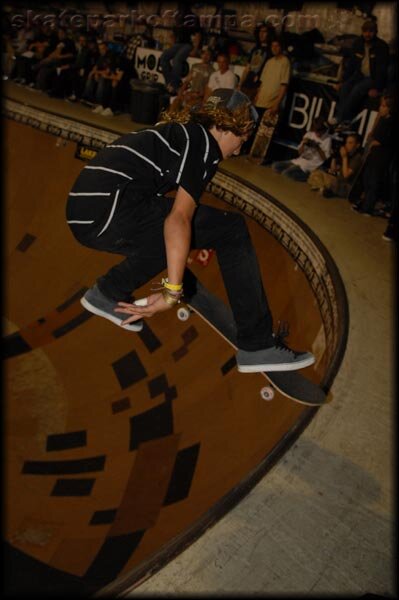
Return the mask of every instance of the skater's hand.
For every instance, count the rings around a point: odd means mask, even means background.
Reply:
[[[128,324],[144,318],[149,318],[158,312],[163,312],[173,307],[164,300],[162,293],[156,293],[148,296],[148,304],[145,306],[138,306],[133,303],[117,302],[120,308],[116,308],[114,312],[120,313],[124,313],[130,316],[125,319],[122,323],[122,325]]]

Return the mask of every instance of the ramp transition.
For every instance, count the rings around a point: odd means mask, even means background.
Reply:
[[[174,311],[152,317],[139,334],[125,331],[85,311],[78,300],[101,273],[121,259],[79,246],[72,237],[65,220],[65,199],[83,164],[79,158],[116,137],[9,101],[6,106],[6,201],[4,359],[6,406],[5,448],[6,464],[5,488],[6,588],[11,592],[29,591],[46,595],[69,592],[78,595],[117,593],[149,576],[189,544],[245,494],[301,432],[316,411],[277,395],[271,403],[261,399],[262,375],[238,373],[231,347],[194,314],[186,323],[178,320]],[[343,357],[347,330],[347,304],[341,279],[328,253],[302,222],[263,192],[222,171],[217,174],[204,201],[227,209],[240,210],[247,216],[275,321],[288,321],[290,328],[289,345],[312,348],[318,360],[303,373],[328,389]],[[191,269],[211,290],[227,300],[215,255],[191,253]],[[148,295],[150,284],[136,291],[136,297]]]

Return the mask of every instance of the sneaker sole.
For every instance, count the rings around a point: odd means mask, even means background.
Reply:
[[[274,365],[267,364],[255,365],[237,365],[238,372],[248,373],[261,372],[284,371],[289,371],[298,370],[314,364],[315,360],[315,356],[301,361],[293,363],[281,363]]]
[[[131,331],[138,332],[143,329],[143,324],[142,322],[136,325],[133,324],[121,325],[121,320],[106,313],[97,308],[88,302],[86,298],[80,298],[80,302],[85,309],[94,314],[102,317],[107,319],[122,328]]]

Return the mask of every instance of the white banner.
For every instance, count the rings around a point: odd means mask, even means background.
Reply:
[[[135,66],[139,79],[148,80],[160,83],[165,83],[160,64],[160,58],[162,51],[158,50],[138,47],[135,56]],[[183,73],[183,77],[187,75],[193,63],[201,62],[199,58],[195,58],[189,57],[186,62],[186,69]],[[236,75],[238,84],[244,68],[242,65],[235,65],[230,67]],[[217,64],[215,61],[214,67],[216,70]]]

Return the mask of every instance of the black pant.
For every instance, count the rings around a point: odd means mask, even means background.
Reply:
[[[113,86],[110,80],[102,80],[104,84],[102,91],[101,99],[100,104],[105,108],[110,108],[114,112],[121,111],[125,108],[126,100],[129,96],[129,90],[124,80],[120,81],[116,86]]]
[[[57,60],[53,60],[43,64],[42,61],[33,66],[33,70],[36,75],[36,84],[39,89],[43,91],[49,90],[52,86],[54,79],[56,76],[56,69],[59,64]]]
[[[40,59],[34,58],[28,58],[20,55],[16,57],[16,64],[12,74],[12,78],[25,79],[26,84],[33,82],[35,77],[33,70],[34,65],[38,63]]]
[[[272,330],[272,317],[263,286],[257,258],[250,237],[244,217],[236,212],[220,210],[206,205],[199,205],[192,220],[192,248],[215,249],[225,286],[238,330],[238,346],[244,350],[257,350],[273,345]],[[119,210],[114,216],[109,227],[99,236],[100,226],[86,225],[70,225],[75,236],[84,245],[100,250],[125,255],[125,260],[113,267],[97,280],[100,290],[108,297],[118,301],[131,301],[132,292],[155,277],[167,267],[163,230],[165,220],[173,205],[173,199],[162,197],[149,198],[144,196],[133,198],[125,192]]]
[[[384,182],[386,178],[391,157],[391,153],[389,149],[382,146],[377,146],[371,150],[363,169],[364,202],[362,206],[364,210],[371,212],[382,194]]]
[[[80,74],[80,70],[72,65],[70,68],[62,71],[54,78],[52,91],[55,96],[62,98],[71,94],[75,94],[77,98],[81,97],[84,87],[86,79],[86,74]]]
[[[393,230],[395,238],[397,234],[398,220],[398,175],[397,156],[394,156],[391,160],[388,171],[388,195],[390,214],[388,225]]]

